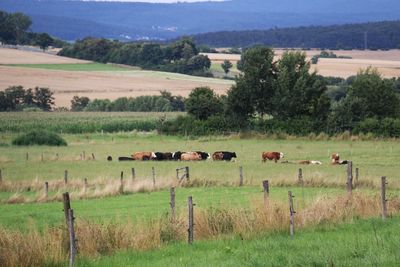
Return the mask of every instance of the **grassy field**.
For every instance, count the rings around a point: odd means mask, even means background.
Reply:
[[[133,67],[122,66],[110,64],[92,63],[71,63],[67,64],[11,64],[6,66],[21,67],[33,68],[42,69],[56,70],[73,71],[128,71],[134,69]]]
[[[399,236],[400,218],[397,217],[385,222],[375,219],[354,221],[353,223],[337,226],[324,226],[297,233],[293,239],[289,238],[287,233],[278,233],[258,235],[249,240],[242,240],[239,236],[211,241],[197,241],[192,246],[182,243],[174,244],[162,249],[148,252],[121,252],[111,256],[105,256],[95,259],[80,259],[77,266],[397,266],[400,261],[400,249]]]

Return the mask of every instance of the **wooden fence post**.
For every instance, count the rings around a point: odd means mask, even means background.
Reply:
[[[293,203],[293,196],[291,191],[289,191],[288,194],[289,201],[290,213],[290,234],[292,238],[294,235],[294,215],[295,213]]]
[[[120,182],[119,193],[122,194],[123,194],[124,190],[123,178],[124,174],[122,170],[121,172],[120,177]]]
[[[131,168],[131,173],[132,177],[130,178],[132,178],[132,182],[134,182],[136,174],[135,176],[135,168]]]
[[[2,173],[2,169],[0,169],[0,184],[2,184],[3,180]]]
[[[298,183],[301,184],[303,183],[303,175],[302,170],[303,169],[299,168],[298,173]]]
[[[355,171],[355,183],[358,184],[359,176],[359,168],[356,168]]]
[[[241,166],[239,167],[240,177],[239,186],[243,186],[243,167]]]
[[[27,151],[26,156],[26,161],[30,160],[29,159],[29,153]]]
[[[56,160],[59,160],[59,155],[60,154],[56,153]]]
[[[268,180],[264,180],[263,183],[264,199],[264,204],[267,209],[269,205],[269,182]]]
[[[92,155],[92,159],[95,160],[95,156],[93,152]]]
[[[170,199],[171,215],[171,222],[174,223],[175,223],[176,218],[175,207],[175,189],[176,188],[172,187],[170,189]]]
[[[68,224],[69,232],[70,246],[69,265],[71,267],[73,267],[75,262],[75,256],[77,251],[76,247],[76,243],[74,227],[74,220],[73,211],[72,209],[68,209]]]
[[[152,169],[152,173],[153,185],[153,189],[155,189],[156,180],[155,179],[155,168],[153,165]]]
[[[188,197],[189,215],[189,219],[188,236],[188,243],[191,244],[193,243],[194,237],[194,228],[193,205],[194,207],[192,196],[190,196]]]
[[[347,191],[350,195],[352,194],[353,184],[353,174],[352,161],[349,161],[347,165]]]
[[[186,175],[186,179],[189,180],[190,178],[189,172],[189,168],[187,165],[185,168]]]
[[[67,223],[68,225],[68,210],[71,209],[69,193],[67,192],[65,193],[63,193],[63,201],[65,217]]]
[[[86,158],[85,151],[82,152],[83,158],[84,161]]]
[[[48,183],[46,180],[45,185],[45,197],[48,198]]]
[[[84,193],[86,194],[87,193],[88,183],[87,178],[84,178]]]
[[[176,177],[178,181],[179,179],[179,168],[177,168],[176,171]]]
[[[41,154],[41,160],[43,163],[44,160],[44,156],[42,152]]]
[[[387,207],[386,190],[386,184],[387,186],[386,177],[384,176],[382,177],[381,178],[381,196],[382,214],[382,218],[384,221],[387,217]]]
[[[65,170],[64,175],[64,182],[66,186],[68,182],[68,170]]]

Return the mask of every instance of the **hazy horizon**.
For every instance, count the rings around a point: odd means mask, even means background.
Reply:
[[[89,1],[98,2],[133,2],[152,3],[175,3],[182,2],[180,3],[186,2],[190,3],[199,2],[222,2],[227,0],[179,0],[181,1],[173,0],[77,0],[80,1],[91,2]]]

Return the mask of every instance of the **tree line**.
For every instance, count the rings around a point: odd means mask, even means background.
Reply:
[[[18,45],[36,45],[45,50],[50,46],[61,47],[66,43],[52,37],[46,33],[36,33],[30,32],[30,28],[32,24],[32,21],[30,17],[24,14],[19,12],[13,13],[8,13],[0,10],[0,42],[5,44]]]
[[[11,86],[0,92],[0,111],[12,111],[33,110],[37,110],[50,111],[54,105],[54,101],[53,92],[48,88],[42,87],[38,87],[26,89],[21,86]]]
[[[236,84],[229,89],[226,95],[217,96],[211,88],[197,88],[193,90],[186,101],[186,110],[190,116],[182,116],[166,123],[162,132],[194,135],[255,130],[255,131],[276,133],[280,132],[296,135],[306,135],[312,133],[320,133],[335,134],[347,131],[355,133],[366,133],[371,132],[377,135],[392,136],[400,137],[400,79],[384,79],[375,69],[369,68],[360,71],[357,75],[346,80],[338,78],[323,78],[315,72],[310,73],[310,63],[306,59],[305,53],[299,52],[286,52],[279,61],[274,61],[274,51],[268,47],[258,46],[246,50],[242,55],[241,66],[242,74],[236,77]]]
[[[199,51],[192,39],[184,38],[166,46],[158,43],[145,42],[141,43],[124,43],[113,40],[90,38],[86,38],[78,40],[72,45],[64,47],[58,54],[64,56],[95,61],[105,63],[113,63],[137,66],[146,69],[180,73],[201,76],[212,76],[210,70],[211,62],[207,56],[199,54]]]
[[[194,35],[193,38],[197,44],[215,47],[250,47],[254,45],[266,45],[274,47],[281,47],[290,48],[295,47],[306,48],[337,49],[364,49],[366,44],[368,49],[400,49],[400,21],[384,21],[382,22],[376,22],[352,24],[327,26],[315,26],[288,28],[275,28],[267,30],[224,31],[200,34]]]

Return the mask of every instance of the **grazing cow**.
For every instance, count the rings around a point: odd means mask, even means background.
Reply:
[[[119,157],[118,160],[121,161],[132,161],[135,160],[131,157]]]
[[[312,160],[303,160],[298,162],[299,164],[308,165],[312,164],[313,165],[321,165],[322,163],[323,162]]]
[[[133,154],[132,157],[135,160],[142,160],[144,161],[149,160],[153,158],[155,158],[155,154],[152,152],[137,152]]]
[[[230,161],[233,159],[231,158],[237,158],[237,156],[235,152],[221,151],[216,151],[218,152],[214,152],[212,157],[215,161],[219,160]]]
[[[274,160],[276,164],[277,162],[277,161],[283,158],[284,158],[284,154],[281,152],[263,152],[262,155],[262,161],[265,162],[267,161],[265,160]]]
[[[201,156],[201,160],[206,160],[210,158],[210,154],[209,153],[200,151],[196,151],[196,153],[197,153]]]
[[[155,152],[155,157],[151,158],[154,160],[159,161],[172,160],[173,158],[173,153],[169,152],[164,152],[166,153],[160,152]]]
[[[182,153],[186,153],[184,152],[179,151],[172,153],[172,159],[177,161],[182,159],[181,158]]]
[[[186,161],[200,161],[202,159],[200,154],[199,154],[196,152],[185,152],[187,153],[182,153],[181,156],[181,160]]]
[[[348,164],[348,160],[344,160],[342,161],[341,162],[340,157],[338,153],[334,153],[333,155],[332,153],[331,160],[331,164],[334,165],[344,165]]]

